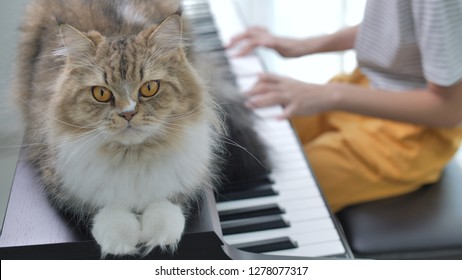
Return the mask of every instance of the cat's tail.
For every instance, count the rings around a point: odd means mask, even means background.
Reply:
[[[205,54],[200,54],[195,59],[196,63],[196,67],[207,82],[210,91],[213,97],[218,104],[224,119],[226,134],[221,136],[221,141],[225,148],[221,151],[220,155],[223,160],[221,171],[224,185],[231,183],[249,181],[266,176],[271,171],[271,164],[269,159],[267,147],[255,129],[255,125],[258,120],[256,115],[250,110],[244,106],[244,99],[240,94],[233,77],[229,70],[228,65]]]

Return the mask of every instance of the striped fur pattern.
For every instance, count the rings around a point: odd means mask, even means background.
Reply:
[[[194,62],[188,26],[178,13],[180,3],[176,1],[149,0],[35,0],[28,6],[22,28],[17,61],[18,69],[15,96],[26,123],[26,153],[29,160],[39,170],[41,181],[52,203],[60,210],[87,227],[101,248],[102,254],[120,255],[146,253],[157,247],[174,250],[183,233],[190,203],[198,199],[203,191],[214,187],[222,178],[220,168],[226,161],[226,143],[225,122],[231,135],[251,136],[247,142],[264,161],[264,152],[251,128],[251,117],[238,100],[234,100],[212,84],[224,84],[215,79],[212,83]],[[147,84],[159,86],[157,93],[148,97],[141,94],[141,88]],[[95,97],[94,87],[108,89],[95,92],[103,96],[110,92],[108,102],[102,102]],[[261,164],[244,159],[248,166],[239,166],[250,170]],[[227,171],[227,180],[242,177],[241,173]],[[245,123],[234,120],[236,110],[244,114]]]

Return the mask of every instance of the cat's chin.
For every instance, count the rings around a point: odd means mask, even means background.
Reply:
[[[143,143],[146,139],[152,135],[151,133],[148,133],[140,129],[135,128],[131,127],[126,128],[115,135],[114,136],[113,140],[120,143],[121,144],[129,146],[130,145],[138,145]]]

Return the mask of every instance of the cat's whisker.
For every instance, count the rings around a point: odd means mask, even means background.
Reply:
[[[87,137],[89,139],[85,139],[85,137],[81,140],[73,141],[75,142],[71,144],[77,144],[77,146],[73,147],[73,149],[68,156],[67,160],[62,164],[63,166],[61,167],[65,168],[67,167],[69,163],[75,155],[80,154],[84,154],[87,150],[92,149],[96,149],[97,145],[93,145],[105,138],[100,136],[104,134],[102,132],[98,132],[93,135],[91,135]]]
[[[168,116],[164,119],[171,121],[177,121],[182,120],[195,115],[196,114],[200,113],[202,112],[198,110],[204,107],[202,106],[198,106],[194,108],[194,109],[187,112],[183,114],[173,115]]]
[[[47,117],[58,122],[74,128],[85,129],[93,129],[97,127],[96,124],[90,124],[86,126],[80,126],[68,123],[57,118],[52,116],[49,114],[42,112],[37,112]],[[24,104],[31,108],[33,108],[33,106],[29,104],[29,103],[25,101],[20,101]]]
[[[236,142],[225,136],[222,137],[226,140],[220,139],[217,140],[220,141],[223,143],[227,144],[232,145],[241,149],[244,151],[257,161],[262,167],[266,168],[264,164],[253,154],[246,148]]]
[[[61,147],[66,147],[64,146],[70,145],[76,142],[85,140],[85,138],[90,138],[94,136],[96,137],[98,135],[92,135],[96,132],[92,131],[91,132],[87,132],[81,135],[70,138],[65,136],[58,138],[54,139],[53,143],[57,144],[55,143],[61,142]],[[48,150],[45,150],[42,154],[38,155],[31,163],[31,165],[34,165],[43,158],[47,156],[48,156]],[[50,143],[35,143],[38,145],[36,146],[49,144]],[[67,140],[71,138],[71,141]]]

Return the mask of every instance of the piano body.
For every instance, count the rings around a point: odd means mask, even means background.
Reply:
[[[311,258],[352,258],[352,254],[344,237],[338,222],[328,209],[296,136],[289,122],[274,120],[270,117],[280,113],[280,107],[255,110],[259,118],[255,128],[269,148],[269,152],[273,167],[269,178],[262,179],[266,189],[270,188],[271,192],[264,192],[247,196],[232,194],[215,195],[209,192],[205,197],[203,203],[194,210],[186,231],[175,254],[162,253],[156,250],[144,258],[149,259],[288,259]],[[15,176],[0,238],[0,259],[101,259],[99,247],[92,239],[77,228],[73,228],[68,221],[51,208],[44,194],[37,186],[34,171],[19,155]],[[223,63],[229,63],[230,75],[235,81],[241,92],[251,87],[264,68],[259,58],[254,55],[237,59],[228,59],[222,46],[227,43],[232,36],[245,30],[246,27],[233,0],[183,0],[185,14],[190,18],[196,39],[196,50],[220,57]]]

